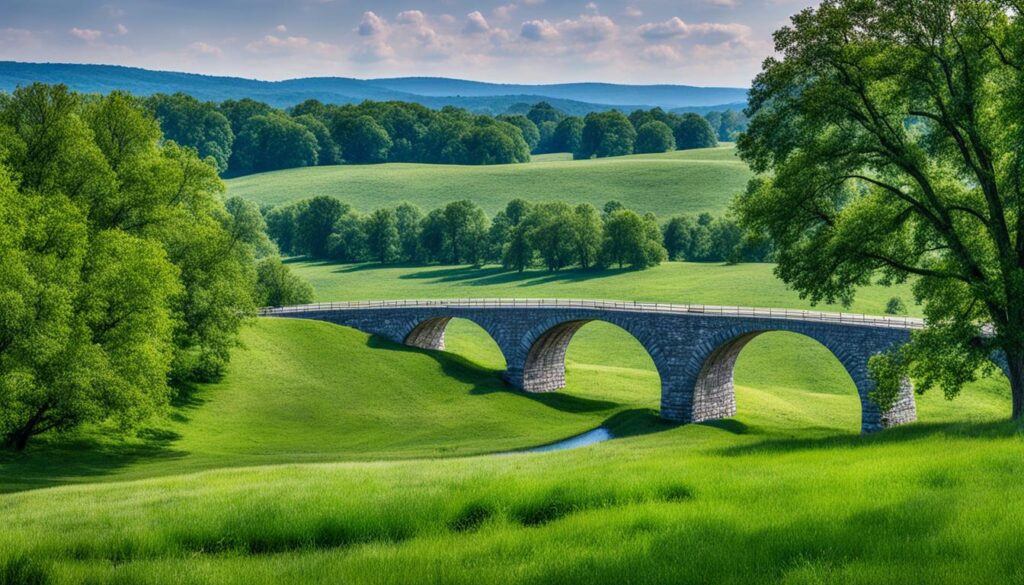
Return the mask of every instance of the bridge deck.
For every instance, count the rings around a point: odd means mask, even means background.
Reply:
[[[854,313],[813,311],[792,309],[658,303],[626,301],[567,299],[436,299],[430,300],[357,301],[320,303],[280,308],[264,308],[259,311],[259,316],[282,316],[312,312],[352,310],[407,308],[527,308],[590,309],[653,313],[686,314],[732,317],[746,317],[849,324],[909,330],[923,329],[926,323],[922,319],[891,316],[876,316]]]

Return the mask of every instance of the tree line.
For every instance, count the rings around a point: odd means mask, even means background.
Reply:
[[[283,253],[345,262],[473,264],[501,264],[507,269],[521,271],[540,265],[552,271],[573,267],[585,269],[614,267],[649,268],[667,259],[706,262],[768,261],[772,253],[770,244],[747,235],[732,218],[724,217],[677,215],[662,223],[651,213],[641,214],[611,200],[600,210],[588,203],[573,206],[562,201],[535,203],[515,198],[490,219],[479,205],[469,200],[456,201],[425,213],[410,202],[364,214],[331,196],[319,196],[266,210],[267,232]]]
[[[214,166],[200,159],[193,149],[165,140],[156,121],[139,99],[118,91],[102,97],[77,95],[63,86],[34,84],[0,96],[0,441],[20,450],[39,433],[70,430],[84,423],[112,420],[117,428],[127,429],[166,407],[178,385],[214,379],[223,372],[243,321],[263,304],[309,300],[313,292],[281,264],[258,207],[238,198],[223,200],[224,187]]]
[[[667,113],[661,109],[637,110],[628,116],[618,111],[595,113],[582,117],[569,116],[545,102],[516,106],[499,116],[481,115],[450,106],[437,111],[415,103],[367,101],[359,104],[334,105],[308,100],[284,111],[252,99],[202,102],[184,93],[158,94],[145,99],[146,106],[158,121],[166,138],[196,150],[202,158],[211,157],[222,176],[237,176],[280,169],[322,165],[403,162],[480,165],[529,162],[531,154],[569,152],[577,159],[716,146],[718,140],[732,140],[745,128],[746,118],[736,111],[712,112],[706,115]]]

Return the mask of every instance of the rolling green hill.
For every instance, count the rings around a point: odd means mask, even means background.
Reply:
[[[792,334],[764,334],[744,349],[736,368],[738,416],[716,423],[676,426],[657,420],[658,377],[641,345],[612,324],[592,323],[581,329],[568,350],[568,389],[540,396],[511,391],[500,383],[501,354],[482,330],[467,321],[451,322],[446,353],[404,348],[348,329],[317,322],[263,319],[246,330],[225,378],[184,395],[164,420],[131,441],[102,441],[94,431],[47,442],[0,460],[0,490],[5,529],[0,536],[0,583],[334,583],[590,582],[595,583],[736,582],[831,583],[944,583],[954,574],[960,582],[1010,582],[1019,576],[1021,510],[1005,504],[1023,498],[1020,427],[1003,422],[1010,408],[1005,379],[981,380],[953,403],[934,392],[918,399],[920,423],[868,437],[858,436],[859,404],[851,382],[835,358],[815,342]],[[665,265],[654,270],[592,278],[534,273],[477,285],[457,269],[381,269],[297,263],[298,272],[314,277],[320,298],[490,295],[628,297],[770,305],[801,304],[770,277],[770,266]],[[588,448],[552,453],[471,456],[542,444],[599,426],[611,428],[619,438]],[[894,291],[871,288],[852,309],[871,312]]]
[[[723,212],[736,194],[742,192],[751,174],[745,164],[736,157],[733,145],[727,144],[718,148],[578,161],[569,160],[567,155],[539,155],[531,164],[483,166],[400,164],[312,167],[251,175],[227,181],[229,195],[238,195],[260,203],[276,205],[319,195],[334,196],[364,212],[410,200],[427,210],[457,199],[471,198],[491,214],[502,208],[509,200],[518,197],[536,201],[559,200],[575,203],[590,202],[599,207],[611,199],[618,199],[631,208],[664,216],[678,213]]]

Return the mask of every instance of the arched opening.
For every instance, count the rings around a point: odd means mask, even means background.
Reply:
[[[505,358],[498,345],[488,332],[479,325],[468,319],[445,317],[425,319],[415,327],[406,337],[405,344],[411,346],[429,350],[442,351],[456,355],[482,368],[500,371],[506,368]]]
[[[550,328],[534,340],[527,354],[523,372],[523,389],[529,392],[547,392],[567,388],[568,392],[579,397],[649,409],[657,408],[660,400],[660,378],[653,359],[641,342],[628,331],[613,323],[597,320],[580,320],[560,323]]]
[[[862,402],[851,373],[831,350],[815,339],[798,333],[779,331],[752,331],[735,336],[715,348],[706,359],[698,377],[694,397],[694,415],[699,420],[712,420],[737,416],[744,422],[764,428],[778,427],[784,429],[799,427],[855,432],[862,429]]]

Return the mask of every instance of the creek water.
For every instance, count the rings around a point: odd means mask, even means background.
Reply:
[[[613,438],[614,436],[609,430],[602,427],[566,439],[558,442],[518,451],[520,453],[532,453],[558,451],[583,447],[602,442]]]

